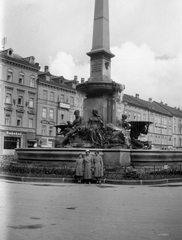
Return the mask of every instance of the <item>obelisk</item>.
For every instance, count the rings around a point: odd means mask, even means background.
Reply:
[[[123,90],[121,85],[114,82],[111,78],[111,58],[115,56],[113,55],[110,50],[109,22],[109,0],[95,0],[94,24],[93,31],[92,50],[86,54],[90,57],[90,75],[89,80],[85,82],[77,85],[77,90],[85,94],[86,98],[84,101],[83,111],[84,115],[84,119],[87,121],[92,114],[92,110],[94,109],[98,110],[99,114],[103,120],[104,123],[116,123],[116,108],[115,95]]]

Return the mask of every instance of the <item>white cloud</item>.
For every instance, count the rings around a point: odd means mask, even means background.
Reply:
[[[68,79],[73,79],[75,75],[78,76],[78,80],[79,80],[83,77],[86,81],[89,76],[89,64],[85,63],[86,64],[80,64],[76,62],[72,55],[59,51],[61,52],[58,52],[55,59],[52,59],[50,56],[50,71],[53,75],[62,76],[63,76]]]
[[[179,54],[176,58],[156,58],[154,53],[147,44],[139,46],[131,42],[127,42],[119,47],[115,47],[111,49],[111,52],[115,54],[115,56],[112,60],[112,65],[111,74],[113,81],[120,83],[125,85],[124,93],[134,95],[138,93],[142,99],[148,100],[148,98],[152,98],[155,101],[162,101],[166,103],[171,106],[182,107],[182,99],[181,97],[182,85],[181,81],[182,77],[182,55]],[[68,54],[64,52],[59,52],[54,60],[50,58],[50,70],[52,74],[56,75],[61,76],[61,75],[68,79],[73,79],[74,75],[77,75],[79,80],[83,77],[87,80],[90,75],[89,71],[90,68],[88,63],[82,64],[76,62],[72,55]]]
[[[125,93],[133,95],[136,93],[140,94],[141,98],[146,100],[150,97],[156,101],[164,101],[172,106],[182,106],[181,94],[182,88],[181,80],[182,78],[182,55],[179,54],[176,58],[170,59],[156,59],[153,51],[145,44],[139,47],[133,43],[127,42],[120,47],[115,47],[110,50],[116,55],[112,62],[112,79],[117,82],[125,84]]]

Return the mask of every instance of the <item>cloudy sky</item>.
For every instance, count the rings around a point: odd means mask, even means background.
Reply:
[[[139,94],[141,98],[147,100],[151,98],[156,101],[162,101],[173,107],[179,107],[182,109],[182,11],[182,0],[110,0],[110,44],[111,52],[116,55],[112,60],[112,70],[111,75],[113,80],[117,82],[125,85],[125,93],[132,95]],[[92,42],[94,7],[94,0],[0,0],[1,16],[1,38],[7,37],[7,41],[6,48],[12,48],[14,52],[24,57],[33,55],[39,63],[43,69],[45,65],[48,65],[51,73],[59,76],[63,76],[68,79],[73,79],[74,75],[88,79],[90,72],[89,64],[90,60],[86,53],[91,50]]]

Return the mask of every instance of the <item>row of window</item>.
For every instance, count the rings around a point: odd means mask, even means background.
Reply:
[[[18,127],[22,127],[23,125],[23,116],[18,115],[16,118],[16,126]],[[5,125],[9,126],[13,125],[11,123],[11,114],[6,114],[5,117]],[[28,121],[28,128],[33,128],[34,126],[34,120],[33,118],[29,118]]]
[[[24,85],[25,81],[25,74],[22,72],[20,72],[18,78],[18,84],[23,85]],[[9,82],[13,82],[13,71],[12,69],[8,69],[7,72],[7,81]],[[31,77],[30,75],[30,79],[29,86],[31,87],[35,87],[35,77],[33,74]]]
[[[52,126],[42,125],[41,130],[41,134],[44,136],[48,136],[46,135],[50,136],[53,136],[53,131],[54,127]]]
[[[42,118],[47,119],[47,117],[48,111],[46,107],[43,107],[42,110]],[[49,109],[49,119],[53,120],[54,118],[54,109]]]
[[[167,119],[167,118],[155,115],[154,117],[154,114],[150,113],[149,121],[164,125],[167,125],[167,121],[168,122],[168,126],[172,126],[172,121],[171,119]],[[138,113],[133,113],[132,111],[132,113],[128,111],[125,111],[125,113],[127,116],[128,121],[139,121],[143,120],[144,121],[148,121],[148,118],[146,113],[143,113],[143,115],[143,119],[141,116],[142,114]],[[155,117],[155,122],[154,120]]]
[[[61,94],[59,98],[59,101],[62,103],[68,103],[72,106],[76,105],[75,104],[75,100],[73,96],[70,96],[70,100],[67,95]],[[55,93],[51,91],[49,96],[49,100],[48,98],[48,90],[45,90],[44,88],[42,98],[44,100],[48,100],[55,102]]]
[[[24,106],[25,103],[27,107],[34,108],[34,97],[29,96],[29,101],[27,102],[24,101],[24,97],[23,93],[22,95],[19,94],[17,98],[17,100],[12,98],[12,92],[6,92],[5,99],[5,103],[8,104],[13,104],[13,103],[18,105],[20,106]]]

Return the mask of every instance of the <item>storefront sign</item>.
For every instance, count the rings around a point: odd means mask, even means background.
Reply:
[[[165,125],[156,123],[155,126],[159,128],[167,129],[167,126]]]
[[[70,109],[70,104],[62,103],[60,101],[59,106],[61,108]]]
[[[19,132],[12,132],[6,131],[6,134],[9,135],[21,135],[21,133]]]

